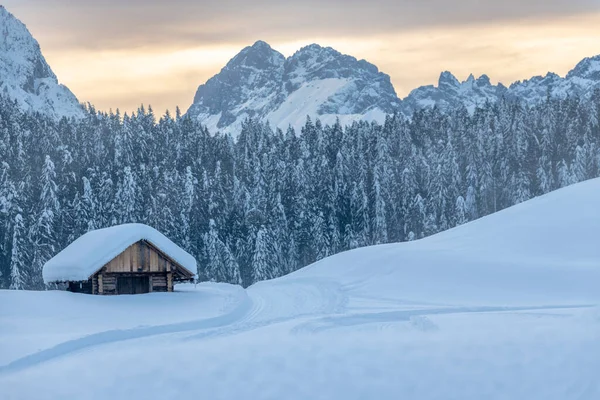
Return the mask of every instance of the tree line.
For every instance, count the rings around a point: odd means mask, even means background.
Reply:
[[[249,118],[236,137],[210,132],[199,122],[177,112],[157,118],[150,107],[129,114],[99,112],[88,105],[84,119],[55,121],[42,115],[21,112],[15,103],[0,96],[0,288],[44,289],[41,267],[49,259],[86,231],[134,221],[151,225],[197,258],[199,279],[246,285],[281,276],[335,253],[362,246],[420,239],[570,184],[600,176],[600,90],[590,98],[550,98],[534,107],[507,100],[485,104],[470,113],[464,108],[444,113],[435,108],[416,111],[410,119],[390,114],[383,124],[358,122],[344,128],[338,123],[328,127],[308,118],[301,132],[276,130]]]

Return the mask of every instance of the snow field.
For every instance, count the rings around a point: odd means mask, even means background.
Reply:
[[[274,399],[493,399],[594,400],[600,398],[600,289],[600,249],[597,245],[597,231],[600,224],[600,179],[575,185],[420,241],[363,248],[335,255],[287,276],[244,289],[225,284],[178,285],[175,293],[106,297],[54,292],[0,292],[0,317],[0,385],[4,399],[105,399],[108,392],[113,399],[149,398]]]

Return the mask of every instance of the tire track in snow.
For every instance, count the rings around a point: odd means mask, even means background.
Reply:
[[[111,344],[128,340],[139,339],[166,334],[180,333],[192,331],[204,331],[188,339],[198,339],[239,333],[302,317],[327,315],[339,310],[346,302],[337,285],[333,285],[329,282],[301,281],[271,283],[269,291],[249,291],[255,295],[249,296],[247,290],[239,290],[242,295],[238,305],[230,312],[216,317],[171,324],[104,331],[64,342],[47,349],[25,356],[0,367],[0,375],[26,369],[77,352],[101,345]],[[279,304],[282,297],[278,291],[273,292],[272,288],[279,289],[294,301],[294,313],[290,313],[289,303]],[[316,296],[305,311],[298,309],[307,305],[307,299],[316,292]],[[298,300],[298,294],[303,297]]]
[[[355,326],[367,324],[401,322],[410,321],[411,317],[454,314],[508,312],[544,310],[581,308],[591,308],[595,305],[547,305],[549,306],[517,307],[451,307],[422,309],[404,310],[370,313],[363,313],[344,315],[323,317],[313,321],[309,321],[301,324],[292,329],[292,333],[316,333],[342,327]]]
[[[344,312],[348,303],[348,295],[341,285],[328,279],[316,279],[300,279],[276,281],[267,281],[264,285],[260,283],[249,288],[248,292],[256,304],[262,304],[262,309],[254,317],[264,319],[268,317],[274,318],[313,314],[335,314]],[[267,290],[262,290],[263,286]]]
[[[191,341],[242,333],[257,329],[298,319],[311,317],[318,318],[330,315],[339,314],[346,310],[348,299],[347,295],[341,289],[340,285],[329,280],[316,281],[312,279],[301,279],[292,281],[268,281],[267,291],[260,290],[263,283],[259,282],[248,290],[254,308],[236,323],[230,326],[199,332],[183,340]],[[281,299],[288,299],[283,303]]]
[[[254,308],[253,303],[245,291],[241,291],[242,295],[238,305],[231,312],[215,317],[178,323],[154,326],[146,326],[127,329],[112,330],[100,332],[61,343],[52,347],[20,358],[0,367],[0,375],[19,371],[83,350],[102,345],[115,343],[134,339],[138,339],[161,335],[206,329],[223,328],[234,324],[240,320]]]

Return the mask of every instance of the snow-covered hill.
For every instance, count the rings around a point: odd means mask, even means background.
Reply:
[[[253,45],[245,48],[226,65],[219,73],[199,87],[188,114],[200,120],[213,132],[219,131],[233,133],[239,133],[242,122],[249,117],[270,122],[273,128],[278,127],[284,130],[291,126],[298,131],[305,124],[307,115],[319,119],[324,123],[333,124],[338,117],[343,125],[359,120],[383,122],[386,114],[392,113],[397,109],[399,102],[389,78],[370,63],[340,53],[331,48],[324,48],[315,44],[303,48],[287,59],[264,42],[258,41]]]
[[[64,116],[69,117],[78,117],[83,115],[83,110],[77,99],[67,87],[58,83],[57,78],[42,55],[39,44],[32,36],[25,26],[0,4],[0,94],[16,100],[23,110],[42,113],[58,119]]]
[[[451,304],[519,305],[584,304],[600,302],[600,292],[596,283],[600,276],[600,248],[597,237],[600,227],[600,209],[595,205],[600,199],[600,179],[595,179],[555,191],[464,225],[417,241],[363,248],[335,255],[296,272],[289,278],[314,277],[334,279],[341,285],[352,285],[354,294],[376,292],[386,297],[400,296],[412,301]]]
[[[106,398],[108,392],[113,399],[149,398],[274,399],[487,399],[571,399],[594,400],[600,397],[597,372],[600,367],[600,250],[597,235],[600,224],[600,178],[560,190],[443,233],[415,242],[362,248],[330,257],[285,277],[257,284],[247,289],[221,284],[181,285],[176,293],[105,297],[57,292],[0,292],[0,386],[5,399]]]

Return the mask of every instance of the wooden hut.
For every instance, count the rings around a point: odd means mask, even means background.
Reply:
[[[175,282],[189,282],[195,279],[196,263],[194,258],[163,235],[151,227],[140,224],[126,224],[89,232],[76,240],[43,266],[43,275],[45,283],[65,283],[68,290],[74,292],[109,295],[118,294],[136,294],[154,292],[172,292]]]

